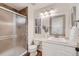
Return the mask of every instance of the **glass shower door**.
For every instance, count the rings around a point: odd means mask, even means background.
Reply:
[[[26,35],[27,37],[26,32],[26,17],[18,15],[16,15],[16,32],[17,36],[16,43],[16,53],[17,55],[21,55],[26,52],[27,52],[26,49],[27,51],[26,47],[27,49],[26,40]]]
[[[13,41],[15,40],[16,35],[14,31],[15,31],[14,26],[15,28],[14,18],[14,14],[3,9],[0,9],[0,55],[5,55],[3,56],[9,55],[13,55],[14,49],[13,51],[14,45]]]
[[[26,33],[27,29],[26,31],[26,17],[18,15],[14,13],[7,11],[3,9],[0,9],[0,55],[3,56],[17,56],[21,55],[26,52],[27,52],[26,49],[27,51],[26,39],[26,35],[27,37]]]

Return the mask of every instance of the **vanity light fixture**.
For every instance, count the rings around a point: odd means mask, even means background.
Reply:
[[[55,12],[54,10],[50,10],[49,13],[51,14]]]
[[[56,10],[50,10],[49,12],[50,14],[55,13],[58,11]]]
[[[55,9],[56,10],[51,10],[47,12],[46,10],[44,13],[40,13],[40,15],[43,19],[45,17],[54,16],[56,14],[57,10]]]
[[[50,16],[54,16],[56,14],[57,10],[50,10],[49,12]]]
[[[49,14],[46,10],[44,13],[40,13],[40,15],[42,18],[49,17]]]

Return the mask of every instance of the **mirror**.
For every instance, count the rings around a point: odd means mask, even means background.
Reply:
[[[41,19],[40,18],[36,18],[35,21],[35,34],[41,34]]]
[[[35,33],[37,34],[41,34],[41,30],[43,30],[43,34],[45,31],[46,34],[49,33],[49,35],[52,35],[56,37],[61,37],[65,36],[65,15],[63,14],[59,14],[54,16],[53,16],[40,19],[40,18],[35,19]],[[41,27],[42,25],[42,29]],[[41,24],[41,22],[42,22],[42,23]]]
[[[55,16],[51,16],[50,21],[50,35],[52,35],[56,37],[63,36],[65,36],[65,15],[57,15]]]
[[[49,23],[50,17],[44,17],[46,18],[42,18],[42,26],[43,32],[47,34],[49,31]]]

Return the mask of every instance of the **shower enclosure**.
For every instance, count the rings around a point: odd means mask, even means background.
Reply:
[[[26,33],[27,35],[26,30],[26,20],[27,20],[25,16],[19,14],[4,8],[0,8],[0,55],[3,56],[16,56],[23,55],[23,53],[27,52],[26,38],[27,37]]]

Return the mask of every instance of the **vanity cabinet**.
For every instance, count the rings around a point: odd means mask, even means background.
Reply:
[[[42,42],[42,55],[45,56],[76,56],[76,52],[74,47],[71,47],[62,45],[50,43],[46,42]]]

